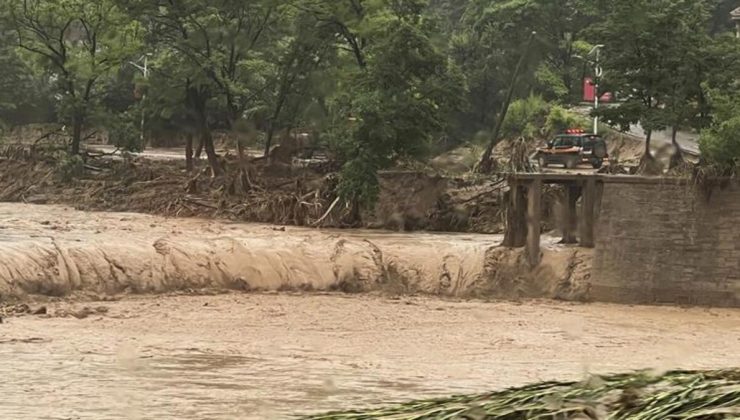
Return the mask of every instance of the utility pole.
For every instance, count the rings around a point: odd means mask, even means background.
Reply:
[[[589,55],[595,54],[594,81],[594,127],[593,131],[596,136],[598,133],[598,125],[599,119],[596,113],[599,107],[599,85],[600,79],[603,74],[603,70],[600,65],[600,50],[605,46],[601,45],[597,45],[590,51]]]
[[[142,150],[146,147],[145,140],[145,111],[144,106],[146,99],[146,89],[142,94],[141,105],[140,128],[140,141]],[[128,62],[142,72],[144,80],[148,80],[149,72],[148,61],[148,57],[151,56],[151,53],[147,53],[140,58],[137,62]],[[143,65],[137,64],[143,60]]]

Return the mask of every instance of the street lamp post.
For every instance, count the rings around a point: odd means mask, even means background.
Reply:
[[[598,124],[599,120],[598,115],[596,115],[599,105],[599,81],[603,74],[603,70],[600,65],[600,50],[605,46],[600,44],[593,47],[593,49],[589,52],[589,56],[595,54],[594,81],[594,135],[598,134]]]
[[[153,54],[147,53],[140,58],[135,62],[129,62],[129,64],[133,66],[142,72],[145,81],[147,80],[149,75],[148,58]],[[145,146],[145,112],[144,105],[146,98],[146,90],[142,93],[141,104],[142,106],[140,120],[140,139],[142,150]],[[138,64],[143,61],[143,65]]]
[[[605,45],[599,44],[592,48],[585,58],[579,55],[573,55],[573,57],[584,61],[584,63],[594,63],[594,77],[591,83],[593,84],[594,88],[594,105],[593,103],[594,114],[599,107],[599,83],[600,79],[603,75],[603,70],[600,64],[600,51]],[[599,119],[596,114],[594,117],[594,128],[593,130],[594,134],[598,134],[598,123]],[[588,58],[595,55],[593,61]]]

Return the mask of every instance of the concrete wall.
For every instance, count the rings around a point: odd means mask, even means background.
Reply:
[[[715,187],[709,197],[692,186],[654,183],[634,184],[604,184],[596,232],[596,247],[590,296],[594,300],[630,303],[673,303],[740,307],[740,183],[734,182],[724,188]]]

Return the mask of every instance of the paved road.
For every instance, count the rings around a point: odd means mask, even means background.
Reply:
[[[690,154],[699,155],[700,153],[698,143],[699,135],[695,133],[679,131],[677,136],[677,140],[682,150]],[[659,147],[672,142],[671,137],[671,130],[665,130],[663,131],[653,132],[651,141],[653,145]],[[640,139],[645,140],[645,132],[639,123],[631,126],[627,134]],[[577,106],[570,109],[575,112],[585,116],[589,115],[592,109],[590,106]]]
[[[699,135],[695,133],[685,132],[678,131],[677,136],[677,141],[682,150],[688,153],[698,155],[700,154],[699,145],[698,146]],[[661,146],[665,144],[671,144],[671,130],[665,130],[663,131],[653,132],[651,140],[655,146]],[[632,125],[628,134],[638,138],[645,139],[645,134],[643,129],[640,124]]]

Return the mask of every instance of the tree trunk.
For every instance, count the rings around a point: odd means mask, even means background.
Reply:
[[[205,150],[208,162],[214,177],[220,176],[223,172],[219,162],[218,157],[215,151],[213,140],[210,129],[208,126],[207,122],[201,126],[201,142]]]
[[[287,87],[283,86],[283,89],[281,89],[280,96],[276,107],[271,119],[270,118],[269,124],[264,155],[266,158],[269,154],[273,136],[274,136],[274,129],[275,123],[279,117],[281,113],[285,100],[287,93]]]
[[[646,130],[645,152],[645,156],[652,156],[651,153],[651,145],[652,129],[651,129]]]
[[[669,164],[669,168],[674,168],[678,166],[683,162],[683,158],[681,149],[677,141],[677,135],[678,129],[674,126],[672,129],[672,137],[673,153],[670,160]]]
[[[478,172],[484,174],[490,173],[492,166],[491,158],[493,149],[498,141],[498,137],[510,105],[514,92],[518,78],[531,46],[535,38],[536,32],[532,32],[530,36],[527,44],[517,64],[511,79],[507,95],[503,104],[501,114],[498,119],[494,128],[490,141],[485,150],[478,165]]]
[[[270,150],[274,133],[274,125],[273,121],[270,121],[269,124],[268,131],[266,137],[266,141],[264,155],[266,157],[270,156],[269,155]]]
[[[82,136],[83,120],[83,116],[78,115],[73,118],[73,131],[71,145],[71,155],[78,155],[80,151],[80,147]]]
[[[203,141],[202,137],[199,136],[198,140],[198,144],[195,152],[194,157],[196,160],[200,160],[202,154],[203,146]]]
[[[238,158],[241,164],[242,162],[243,164],[245,156],[243,144],[242,146],[241,136],[237,135],[236,141],[237,141],[236,145]]]
[[[215,177],[222,175],[223,172],[216,153],[210,128],[207,119],[207,115],[201,110],[197,117],[197,124],[199,132],[199,144],[198,149],[204,148],[212,174]]]
[[[651,152],[651,145],[652,129],[648,129],[650,130],[646,130],[646,144],[644,153],[642,158],[640,164],[637,169],[637,173],[647,175],[657,175],[661,173],[662,169],[657,160],[653,156]]]
[[[193,133],[188,132],[186,136],[186,169],[189,173],[192,171],[194,166],[193,163]]]

